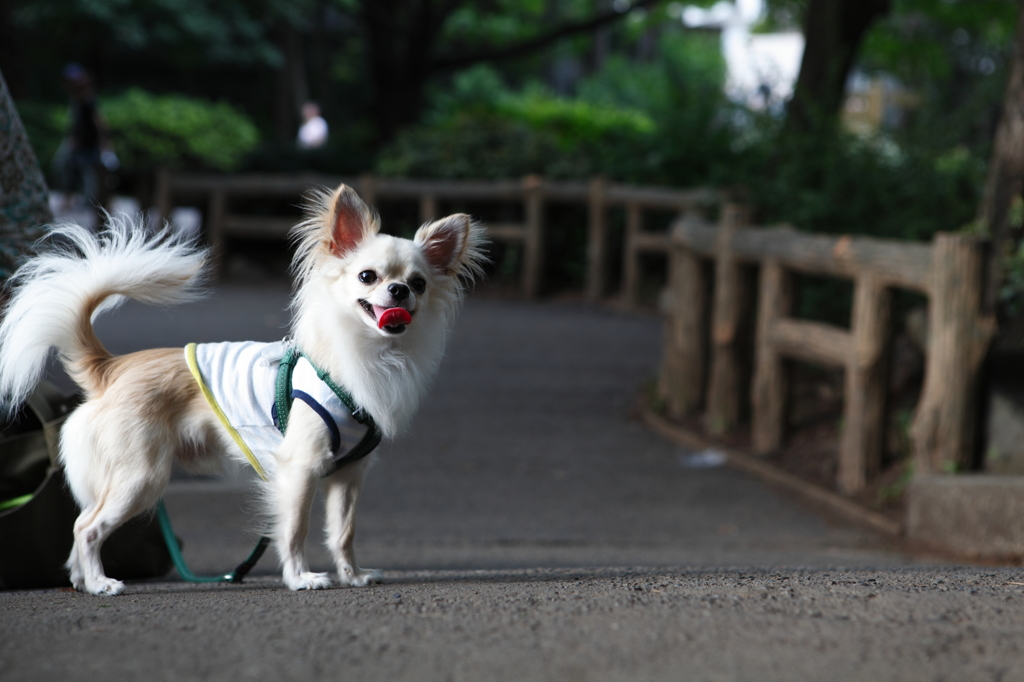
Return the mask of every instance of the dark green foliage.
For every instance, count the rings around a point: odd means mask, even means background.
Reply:
[[[883,136],[866,139],[838,132],[816,139],[808,137],[768,138],[746,152],[730,173],[732,181],[746,188],[761,222],[788,222],[803,230],[836,234],[864,234],[882,237],[917,240],[929,239],[936,231],[956,231],[972,219],[984,177],[984,164],[960,147],[935,158],[926,150],[902,147]]]
[[[859,234],[891,239],[928,240],[938,231],[957,231],[972,220],[984,180],[984,163],[960,146],[936,158],[926,148],[902,147],[886,137],[861,138],[845,133],[835,133],[816,139],[802,136],[791,138],[768,137],[748,150],[731,170],[733,181],[742,187],[755,209],[758,224],[788,223],[804,231],[834,234]],[[807,278],[800,288],[797,316],[848,326],[852,304],[852,289],[848,281]]]
[[[17,102],[16,106],[33,147],[40,165],[45,171],[50,165],[67,130],[68,113],[66,107],[50,105],[33,102]]]
[[[608,172],[609,176],[637,182],[675,186],[709,185],[719,173],[715,168],[726,168],[733,163],[737,135],[741,132],[735,125],[742,110],[723,96],[725,69],[717,36],[697,33],[668,33],[662,36],[657,59],[650,62],[632,62],[620,55],[610,58],[601,71],[584,80],[579,89],[579,96],[589,102],[618,106],[630,106],[649,115],[657,128],[645,147],[623,155],[623,161],[628,161],[622,172]]]
[[[956,116],[945,119],[924,103],[904,129],[861,136],[832,129],[815,136],[782,136],[780,118],[741,109],[723,97],[724,68],[716,40],[703,35],[667,32],[662,38],[657,60],[642,63],[613,55],[602,69],[579,83],[575,97],[557,97],[534,85],[515,91],[491,68],[479,68],[457,77],[450,88],[435,96],[433,112],[423,124],[409,130],[378,156],[377,170],[385,174],[451,178],[519,177],[533,172],[552,177],[585,177],[599,173],[619,181],[680,187],[707,185],[739,189],[755,209],[758,224],[787,222],[802,230],[836,234],[863,234],[896,239],[927,240],[937,231],[955,231],[972,221],[984,179],[987,142],[971,132],[981,112],[990,112],[999,102],[993,85],[977,101],[963,102]],[[849,317],[849,293],[842,284],[814,282],[805,287],[801,313],[841,324]],[[549,244],[548,253],[563,260],[561,281],[578,287],[582,248],[568,252],[572,239]]]
[[[709,183],[714,164],[725,164],[733,157],[732,107],[722,95],[724,68],[716,41],[701,35],[667,33],[661,40],[660,60],[639,64],[618,56],[611,57],[602,70],[580,83],[576,98],[557,97],[536,84],[514,92],[491,67],[478,67],[455,78],[450,89],[435,96],[434,110],[424,123],[406,131],[378,156],[377,171],[391,175],[460,178],[516,177],[534,173],[556,178],[581,177],[602,174],[619,181],[685,186]]]
[[[1000,301],[1006,304],[1008,316],[1016,316],[1021,312],[1022,294],[1024,290],[1024,247],[1020,249],[1005,260],[1006,281],[1000,293]]]
[[[245,157],[259,142],[259,132],[247,117],[225,102],[214,103],[178,95],[154,95],[139,89],[132,89],[123,93],[99,99],[99,110],[108,123],[113,147],[126,171],[133,172],[147,172],[160,165],[175,168],[207,169],[227,171],[237,169]],[[65,106],[19,103],[18,107],[40,161],[44,166],[52,159],[68,128],[68,110]]]
[[[109,123],[114,147],[127,168],[144,169],[160,165],[181,168],[208,168],[225,171],[237,169],[247,152],[254,148],[259,139],[258,131],[248,118],[225,102],[212,103],[175,95],[154,95],[138,89],[132,89],[120,95],[103,100],[102,109]]]
[[[505,119],[493,114],[467,114],[454,116],[443,124],[406,131],[377,158],[376,171],[386,175],[408,177],[429,177],[449,179],[486,179],[519,177],[533,173],[555,176],[560,175],[552,172],[557,162],[565,168],[569,159],[561,154],[554,136],[542,131],[538,132],[523,123]],[[573,169],[585,175],[590,169],[585,162]]]
[[[984,151],[959,142],[965,125],[950,124],[929,138],[917,124],[900,134],[879,133],[869,138],[841,132],[785,137],[779,135],[780,119],[743,110],[721,95],[724,72],[717,42],[701,35],[668,33],[662,39],[659,59],[644,64],[613,56],[598,73],[581,82],[575,98],[559,98],[533,86],[517,92],[507,87],[493,69],[481,67],[456,78],[451,88],[435,98],[434,113],[421,125],[409,130],[378,156],[377,171],[394,175],[453,178],[519,177],[533,172],[551,177],[584,177],[599,173],[620,181],[677,186],[742,187],[757,211],[758,222],[788,222],[802,230],[922,240],[941,230],[957,230],[971,221],[984,177]],[[994,105],[991,96],[974,108]],[[918,118],[926,122],[932,114],[922,111]]]
[[[388,175],[451,178],[496,178],[517,177],[534,173],[556,178],[585,177],[600,173],[612,174],[621,162],[636,156],[636,150],[651,147],[656,126],[650,118],[639,110],[555,97],[536,87],[517,93],[507,90],[493,70],[481,66],[456,78],[452,92],[440,97],[435,111],[426,124],[406,131],[378,157],[377,170]]]
[[[18,7],[1,37],[18,43],[1,63],[19,75],[20,91],[39,101],[64,102],[58,75],[65,60],[78,59],[93,70],[123,163],[131,167],[165,163],[179,167],[350,174],[371,170],[390,175],[467,179],[518,178],[528,174],[583,179],[599,174],[621,182],[679,187],[710,186],[744,190],[759,223],[789,222],[801,230],[919,240],[969,224],[974,216],[1002,92],[1017,6],[1013,0],[893,0],[891,12],[867,36],[857,62],[861,71],[896,75],[912,92],[910,112],[892,126],[866,138],[833,131],[814,136],[780,137],[781,117],[746,110],[723,96],[725,69],[718,34],[683,29],[677,2],[634,13],[594,34],[576,34],[542,50],[462,71],[432,71],[425,114],[383,148],[377,148],[374,94],[389,83],[374,82],[362,1],[353,0],[199,3],[195,0],[36,0]],[[590,17],[598,6],[591,0],[474,1],[453,3],[428,57],[442,60],[528,40],[551,26]],[[319,100],[332,129],[328,147],[303,153],[293,146],[295,112],[283,117],[280,101],[290,101],[278,77],[281,64],[305,71],[309,94]],[[220,118],[206,123],[152,95],[108,96],[132,84],[157,92],[173,91],[234,102],[261,130],[261,145],[219,105],[205,105]],[[64,107],[20,102],[23,118],[42,162],[47,164],[64,133]],[[548,246],[566,279],[582,276],[582,233],[574,226]],[[769,0],[765,28],[799,27],[807,0]],[[422,4],[411,0],[394,3],[407,21]],[[609,228],[621,231],[622,216],[612,211]],[[548,217],[575,224],[581,217],[567,213]],[[287,35],[297,36],[301,49],[289,51]]]
[[[137,50],[159,50],[179,66],[193,66],[202,61],[243,64],[281,64],[281,55],[271,36],[274,25],[280,22],[300,23],[312,4],[303,0],[222,0],[212,3],[201,0],[36,0],[24,3],[14,11],[14,18],[23,30],[46,30],[86,46],[94,40],[102,40],[122,48]],[[84,27],[90,35],[81,35]]]

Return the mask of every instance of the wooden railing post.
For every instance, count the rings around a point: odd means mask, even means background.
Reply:
[[[586,298],[592,302],[599,300],[603,292],[605,277],[606,223],[606,208],[605,197],[607,181],[604,177],[595,177],[590,184],[588,194],[588,225]]]
[[[543,179],[538,176],[528,176],[523,180],[525,225],[526,229],[523,246],[522,277],[522,287],[524,294],[527,298],[535,298],[540,291],[542,274],[543,250]]]
[[[995,319],[981,312],[981,299],[983,264],[982,245],[969,235],[939,234],[934,239],[929,304],[929,334],[924,385],[911,430],[914,443],[915,474],[952,472],[968,464],[971,458],[975,429],[975,406],[978,370],[995,330]]]
[[[360,197],[369,207],[374,208],[377,200],[376,183],[375,177],[371,174],[367,173],[359,176],[357,191]]]
[[[158,227],[168,220],[171,207],[172,197],[171,178],[170,171],[164,167],[160,167],[156,172],[155,193],[154,202],[158,215]]]
[[[224,222],[226,210],[226,194],[224,188],[215,188],[210,192],[207,210],[207,224],[206,229],[207,237],[216,266],[219,271],[222,264],[221,260],[224,255]]]
[[[880,471],[884,444],[887,384],[887,353],[891,308],[891,292],[872,275],[866,274],[856,278],[852,317],[852,350],[846,363],[844,402],[844,418],[838,458],[837,485],[841,493],[852,494],[864,489],[868,479]]]
[[[711,369],[707,397],[706,427],[711,434],[721,434],[734,430],[739,424],[741,402],[742,367],[740,331],[742,326],[746,295],[742,269],[733,252],[732,241],[737,228],[747,222],[747,210],[738,205],[728,204],[723,206],[715,247],[715,272],[711,330]]]
[[[752,443],[754,451],[759,454],[768,454],[781,448],[784,439],[789,395],[789,369],[786,362],[771,340],[771,333],[777,322],[791,315],[793,303],[792,277],[776,259],[767,259],[761,263],[755,349],[755,365],[752,395]]]
[[[623,269],[622,300],[627,306],[635,303],[639,281],[639,251],[637,245],[639,235],[643,227],[643,218],[642,205],[635,201],[628,201],[626,205],[626,220],[623,250]]]
[[[431,222],[438,218],[437,211],[437,205],[436,198],[430,194],[425,194],[420,196],[420,204],[419,208],[420,220],[421,225]]]
[[[668,415],[676,419],[697,410],[703,405],[707,362],[707,344],[706,321],[710,284],[706,275],[702,259],[690,249],[678,244],[670,245],[668,283],[670,311],[665,325],[665,347],[660,377],[659,393],[665,401]],[[688,223],[701,221],[696,211],[685,214],[678,227],[684,229]]]

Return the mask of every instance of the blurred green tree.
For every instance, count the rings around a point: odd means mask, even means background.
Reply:
[[[265,95],[280,142],[293,136],[298,108],[312,95],[328,100],[339,81],[351,86],[345,95],[366,106],[378,140],[387,141],[403,126],[418,120],[425,104],[424,92],[430,79],[480,63],[509,59],[537,52],[572,36],[592,33],[659,2],[655,0],[618,1],[568,0],[561,2],[498,0],[228,0],[212,3],[195,0],[0,0],[0,42],[10,47],[0,52],[0,67],[11,73],[12,90],[18,99],[53,99],[57,93],[56,79],[37,78],[40,73],[58,74],[60,63],[75,58],[90,67],[101,87],[135,84],[159,92],[155,79],[174,89],[188,75],[193,76],[184,91],[206,96],[235,91],[239,84],[225,78],[241,71],[272,73],[274,85]],[[135,64],[126,64],[117,59],[126,53],[136,56]]]
[[[367,44],[367,58],[374,90],[372,112],[380,141],[390,140],[401,128],[417,121],[425,105],[425,89],[430,78],[436,74],[463,69],[476,64],[520,57],[545,48],[576,34],[591,33],[636,11],[656,4],[661,0],[642,0],[612,4],[610,8],[593,10],[592,3],[568,2],[568,18],[554,11],[556,4],[536,1],[520,2],[509,0],[364,0],[358,3],[358,15],[365,28]]]
[[[991,260],[984,292],[984,302],[988,310],[996,313],[1004,319],[1015,314],[1020,315],[1019,305],[1024,293],[1024,271],[1021,245],[1024,234],[1024,0],[1020,0],[1019,4],[1014,52],[1012,56],[1000,120],[997,128],[983,196],[978,210],[976,226],[991,236],[994,256]],[[1018,351],[1024,346],[1024,341],[1017,339]]]
[[[814,133],[820,128],[829,126],[837,119],[843,100],[848,76],[857,58],[861,43],[874,22],[889,11],[892,0],[808,0],[804,13],[803,26],[805,45],[798,78],[788,108],[784,132]]]

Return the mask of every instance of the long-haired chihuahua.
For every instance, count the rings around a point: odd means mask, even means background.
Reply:
[[[74,588],[97,595],[119,595],[124,584],[105,575],[100,556],[101,545],[118,526],[155,506],[169,481],[174,461],[191,470],[206,471],[224,455],[251,464],[262,477],[271,535],[280,558],[284,583],[293,590],[329,588],[330,574],[310,572],[303,549],[318,479],[326,477],[326,538],[342,585],[360,586],[376,580],[378,573],[358,567],[353,548],[355,507],[369,459],[361,457],[381,439],[394,436],[408,424],[439,365],[453,320],[470,282],[482,274],[484,229],[461,213],[421,226],[412,240],[379,234],[379,219],[347,185],[317,194],[294,232],[297,246],[293,267],[295,281],[291,337],[275,344],[250,343],[198,344],[112,356],[96,336],[91,320],[127,298],[158,305],[186,302],[201,296],[210,253],[196,244],[167,233],[152,235],[130,220],[115,220],[98,236],[76,225],[55,226],[49,244],[22,266],[11,281],[10,296],[0,328],[0,400],[11,411],[27,397],[41,377],[51,348],[56,348],[64,367],[85,393],[86,401],[70,415],[61,432],[60,457],[81,512],[74,526],[74,543],[67,565]]]

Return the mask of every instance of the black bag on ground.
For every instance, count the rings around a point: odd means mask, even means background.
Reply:
[[[79,512],[57,459],[60,427],[76,404],[75,399],[66,399],[54,385],[42,382],[19,412],[4,424],[0,438],[0,588],[17,589],[66,586],[71,585],[65,565],[73,544],[73,524]],[[155,516],[146,513],[133,519],[115,531],[102,547],[101,556],[106,574],[116,579],[135,579],[162,576],[170,570],[172,563]]]

